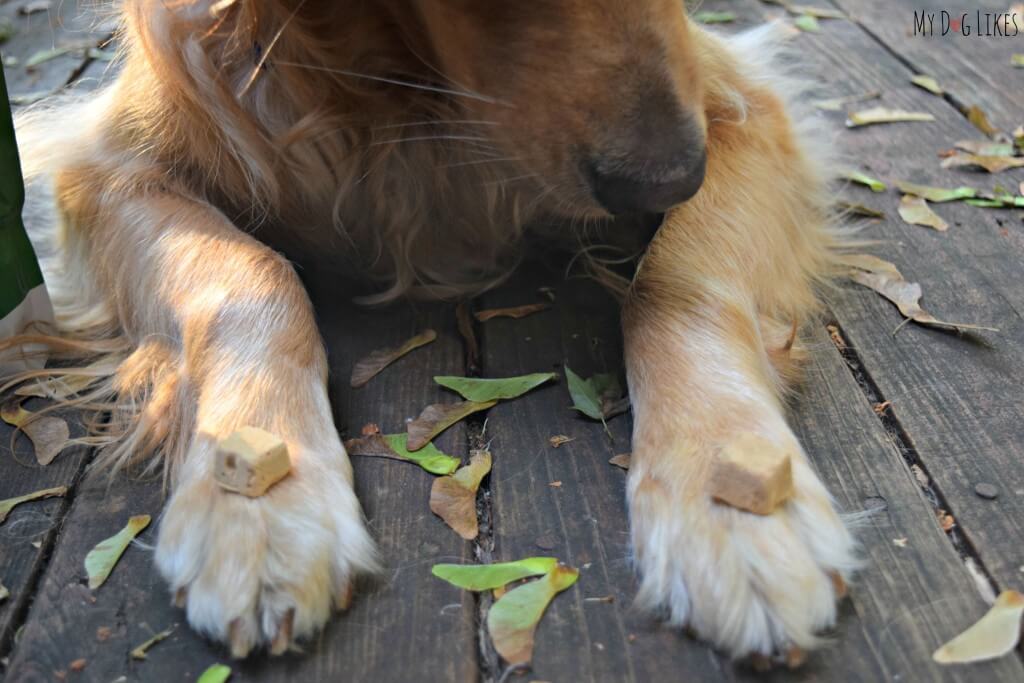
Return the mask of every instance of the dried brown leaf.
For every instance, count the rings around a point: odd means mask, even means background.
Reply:
[[[461,301],[456,307],[456,318],[458,331],[463,339],[465,345],[467,358],[466,362],[469,369],[474,370],[479,370],[479,345],[476,338],[475,331],[468,304],[466,301]]]
[[[1014,145],[1011,143],[995,142],[987,140],[963,140],[955,142],[955,147],[966,152],[982,156],[1013,156],[1014,152]]]
[[[485,401],[487,402],[463,401],[451,404],[432,404],[426,407],[417,418],[407,424],[407,432],[408,436],[407,447],[413,452],[423,447],[439,434],[454,424],[471,414],[496,406],[497,400]]]
[[[485,322],[494,318],[503,317],[519,319],[527,316],[550,308],[550,304],[545,303],[532,304],[510,307],[483,310],[475,313],[474,316],[479,322]]]
[[[376,350],[353,365],[350,384],[354,388],[363,386],[389,365],[415,349],[435,341],[438,333],[431,329],[427,329],[396,347]]]
[[[939,231],[946,231],[949,226],[944,220],[930,209],[925,199],[910,195],[904,195],[901,199],[898,210],[900,217],[908,224],[918,225],[932,228]]]
[[[990,173],[998,173],[1013,168],[1024,167],[1024,157],[996,156],[989,156],[965,153],[956,153],[946,158],[940,165],[944,168],[971,167],[979,167]]]
[[[976,128],[989,137],[993,137],[999,133],[999,129],[992,125],[988,120],[987,116],[983,110],[976,105],[973,105],[966,110],[966,115],[968,119]]]
[[[850,273],[850,277],[856,282],[875,291],[896,305],[904,317],[924,325],[960,330],[969,329],[997,332],[995,328],[963,323],[956,323],[939,320],[920,307],[922,291],[918,283],[908,282],[902,279],[897,279],[883,273],[871,273],[857,270]]]
[[[479,532],[476,508],[476,496],[481,480],[490,472],[492,463],[491,454],[485,451],[477,451],[471,457],[470,463],[456,471],[453,475],[436,478],[433,483],[430,496],[430,509],[463,538],[469,540],[476,538]]]
[[[0,408],[0,418],[9,424],[18,428],[29,438],[33,445],[36,459],[40,465],[47,465],[67,446],[70,438],[70,431],[67,423],[64,419],[50,415],[40,416],[23,408],[19,401],[11,401]]]
[[[568,443],[574,440],[574,437],[570,437],[566,435],[555,435],[549,438],[549,442],[552,447],[557,448],[566,443]]]
[[[624,453],[622,454],[618,454],[609,459],[609,463],[625,470],[629,470],[631,463],[631,453]]]
[[[869,254],[844,254],[840,256],[840,262],[851,267],[870,272],[884,274],[895,279],[902,279],[902,275],[895,265],[885,260]]]

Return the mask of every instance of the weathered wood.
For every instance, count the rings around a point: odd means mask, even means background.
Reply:
[[[52,4],[50,9],[25,16],[18,12],[24,3],[11,2],[0,5],[0,22],[7,20],[13,25],[14,33],[0,48],[4,58],[4,68],[10,94],[14,98],[54,92],[72,81],[93,61],[87,54],[88,47],[98,47],[114,30],[109,7],[103,8],[94,0],[63,0]],[[65,47],[74,48],[34,66],[27,66],[30,59],[46,50]]]
[[[573,414],[565,384],[541,389],[491,410],[487,421],[495,463],[491,478],[496,562],[532,555],[551,555],[582,569],[578,585],[554,601],[538,631],[534,662],[535,677],[546,680],[642,681],[668,680],[681,674],[696,680],[755,679],[750,670],[732,665],[703,645],[658,625],[629,609],[635,588],[629,557],[628,521],[624,501],[624,473],[606,462],[611,455],[629,450],[629,417],[610,421],[611,440],[599,424]],[[889,442],[876,415],[821,328],[815,332],[805,388],[794,410],[793,423],[818,470],[844,510],[852,512],[885,506],[857,527],[866,566],[852,584],[850,601],[844,602],[834,644],[812,656],[801,671],[775,673],[778,680],[978,680],[1015,680],[1024,670],[1014,657],[986,665],[986,671],[939,667],[931,662],[931,651],[987,609],[971,578],[946,539],[906,464]],[[564,361],[582,375],[622,368],[616,305],[591,284],[576,281],[559,285],[554,309],[519,321],[491,321],[483,326],[485,377],[552,369]],[[488,307],[519,303],[540,285],[557,283],[557,274],[533,275],[529,284],[501,289],[485,297]],[[555,449],[547,439],[561,433],[575,439]],[[612,595],[613,602],[586,600]],[[906,548],[893,542],[907,537]]]
[[[24,435],[19,435],[12,451],[10,446],[14,428],[0,421],[0,500],[22,495],[38,490],[66,485],[70,492],[64,497],[34,501],[17,506],[0,526],[0,581],[10,592],[10,596],[0,603],[0,658],[9,651],[14,634],[27,607],[31,602],[35,583],[57,536],[61,521],[69,508],[75,481],[88,457],[88,449],[80,446],[71,446],[45,467],[37,465],[31,443]],[[25,404],[29,409],[39,409],[46,401],[34,399]],[[73,422],[76,416],[61,414]],[[83,430],[75,429],[76,436]]]
[[[959,5],[937,0],[833,0],[833,4],[843,9],[872,36],[917,72],[933,76],[958,106],[978,105],[986,112],[991,123],[1007,132],[1024,122],[1024,91],[1021,87],[1022,71],[1011,64],[1010,54],[1024,50],[1024,12],[1017,10],[1016,27],[1010,25],[1010,35],[996,35],[990,19],[987,27],[985,14],[1005,14],[1015,3],[1002,0],[977,0]],[[914,14],[933,17],[934,35],[914,34]],[[961,20],[971,33],[967,36],[953,29],[952,22]],[[942,35],[942,11],[948,14],[949,32]],[[982,139],[983,135],[978,131],[975,137]]]
[[[477,677],[473,597],[430,576],[433,562],[471,562],[470,547],[428,511],[431,476],[414,465],[380,459],[354,458],[357,487],[372,533],[379,544],[385,569],[382,577],[360,583],[350,612],[334,618],[320,637],[305,646],[305,654],[273,658],[258,655],[233,665],[249,680],[330,680],[339,678],[380,681],[434,680],[467,681]],[[109,487],[105,473],[91,473],[79,492],[12,658],[7,679],[14,681],[48,678],[77,659],[86,658],[88,680],[109,681],[122,675],[141,680],[192,680],[211,663],[229,660],[227,651],[200,638],[185,625],[183,612],[170,606],[168,590],[153,568],[150,554],[141,547],[130,547],[104,586],[92,593],[83,585],[83,557],[94,544],[115,532],[130,514],[150,513],[156,518],[163,504],[159,481],[140,482],[118,477]],[[451,307],[433,306],[416,312],[406,305],[387,312],[357,312],[324,296],[320,322],[330,350],[332,392],[339,426],[351,435],[371,420],[387,431],[398,431],[423,405],[443,399],[442,391],[430,379],[433,374],[462,374],[462,352]],[[347,387],[352,362],[374,349],[400,341],[426,325],[439,331],[439,339],[385,370],[361,390]],[[179,624],[173,636],[153,648],[145,662],[129,659],[128,652],[155,632]],[[463,431],[452,428],[437,444],[449,453],[465,453]],[[143,543],[154,543],[157,523],[139,538]],[[95,635],[98,628],[112,629],[108,638],[100,642]]]
[[[849,340],[884,399],[893,400],[891,410],[958,523],[958,529],[1001,587],[1019,586],[1024,555],[1024,471],[1019,464],[1024,453],[1024,408],[1019,387],[1024,386],[1024,281],[1020,275],[1024,254],[1018,212],[986,210],[955,202],[932,206],[952,226],[945,234],[901,222],[896,213],[899,195],[891,186],[898,179],[949,188],[964,184],[989,189],[997,183],[1014,187],[1024,176],[1020,171],[991,175],[940,169],[937,153],[959,139],[980,137],[975,130],[949,103],[909,84],[910,70],[879,47],[858,25],[843,21],[825,21],[820,34],[802,34],[793,41],[808,72],[830,85],[825,97],[882,89],[886,106],[934,113],[936,122],[882,125],[844,131],[842,113],[826,114],[837,133],[837,141],[852,164],[891,184],[888,192],[879,195],[857,186],[847,192],[853,199],[886,211],[888,219],[868,224],[861,237],[881,241],[872,251],[896,264],[908,280],[922,283],[925,309],[945,320],[982,323],[1000,328],[1000,333],[958,334],[908,324],[892,335],[902,318],[893,306],[874,293],[851,284],[832,294],[832,308]],[[981,499],[973,490],[977,483],[995,483],[1003,494],[996,500]]]

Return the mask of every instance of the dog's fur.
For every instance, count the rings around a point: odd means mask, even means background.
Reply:
[[[63,338],[56,351],[95,362],[82,371],[93,383],[70,400],[112,408],[101,463],[112,468],[156,452],[173,492],[162,520],[155,561],[197,629],[229,644],[238,657],[263,644],[276,653],[324,624],[333,602],[346,602],[352,575],[375,567],[374,550],[352,490],[352,474],[328,407],[325,358],[308,298],[284,253],[293,260],[329,252],[333,267],[380,282],[374,303],[408,294],[464,296],[499,282],[513,265],[527,224],[568,232],[609,221],[578,168],[580,149],[614,168],[637,165],[631,150],[642,142],[631,126],[651,102],[666,101],[695,120],[707,149],[707,177],[698,195],[669,213],[624,297],[623,321],[635,430],[628,490],[642,602],[736,656],[812,647],[836,615],[833,573],[847,578],[854,565],[852,541],[784,418],[782,400],[795,375],[794,327],[815,312],[814,285],[828,274],[838,240],[828,226],[822,145],[787,101],[788,85],[769,65],[775,48],[766,30],[724,40],[688,23],[678,0],[546,0],[536,3],[458,0],[125,0],[122,71],[114,84],[91,99],[25,115],[18,123],[28,177],[51,177],[61,219],[56,256],[44,263]],[[704,487],[714,453],[743,432],[756,432],[795,453],[796,498],[768,517],[713,504]],[[217,440],[245,423],[266,428],[287,440],[294,463],[293,475],[254,501],[220,491],[212,481],[212,452]]]

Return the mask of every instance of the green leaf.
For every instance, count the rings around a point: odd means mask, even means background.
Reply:
[[[382,435],[387,444],[400,458],[414,462],[427,471],[434,474],[445,475],[453,473],[460,466],[460,460],[444,453],[438,449],[431,443],[416,451],[409,451],[407,447],[407,433]]]
[[[52,497],[59,497],[65,495],[68,489],[65,485],[57,487],[40,490],[20,496],[2,500],[0,500],[0,525],[4,522],[12,509],[16,506],[22,503]]]
[[[197,680],[196,683],[223,683],[230,678],[232,671],[229,666],[221,664],[214,664],[204,671]]]
[[[130,655],[133,659],[144,660],[147,658],[147,651],[156,644],[170,636],[174,630],[174,626],[154,635],[130,651]]]
[[[446,581],[457,587],[473,591],[480,591],[496,589],[518,580],[531,576],[545,574],[554,570],[558,565],[557,559],[549,557],[529,557],[517,561],[480,565],[437,564],[432,567],[433,575]]]
[[[887,187],[885,183],[858,171],[851,170],[843,173],[843,177],[855,183],[869,187],[874,192],[884,192]]]
[[[557,377],[557,373],[535,373],[526,375],[505,378],[489,379],[449,376],[434,376],[435,382],[460,394],[467,400],[478,402],[484,402],[500,399],[512,399],[520,396],[540,385]]]
[[[131,517],[126,525],[120,532],[96,545],[86,556],[84,563],[89,580],[89,589],[95,589],[99,587],[106,581],[114,567],[130,542],[143,530],[148,526],[151,520],[150,515],[138,515]]]
[[[934,77],[921,74],[911,77],[911,83],[937,96],[942,96],[944,92],[940,85],[938,83]]]
[[[60,46],[38,51],[29,57],[25,62],[25,68],[31,68],[51,60],[69,53],[76,48],[71,46]]]
[[[735,13],[727,11],[700,11],[693,14],[693,19],[702,24],[714,24],[731,23],[735,21],[736,17]]]
[[[596,420],[604,421],[628,409],[628,400],[623,401],[621,386],[616,375],[609,373],[598,373],[585,380],[565,366],[569,392],[573,402],[573,408]]]
[[[1011,66],[1019,68],[1024,68],[1024,53],[1015,53],[1011,55]]]
[[[973,188],[963,186],[951,189],[919,185],[903,181],[896,181],[897,186],[901,192],[921,197],[931,202],[936,203],[973,198],[977,196],[978,191]]]
[[[810,14],[802,14],[793,20],[793,24],[801,31],[815,33],[820,32],[820,25],[817,19]]]
[[[529,663],[532,657],[536,627],[552,599],[560,592],[570,587],[577,581],[579,573],[577,569],[560,565],[542,577],[513,589],[501,597],[490,609],[487,616],[487,628],[497,652],[512,666],[521,666]]]

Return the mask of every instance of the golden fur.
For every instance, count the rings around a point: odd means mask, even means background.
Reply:
[[[814,284],[827,275],[836,243],[827,221],[822,154],[787,101],[786,80],[769,68],[773,43],[766,31],[724,41],[688,23],[677,0],[545,0],[525,9],[519,3],[460,0],[164,0],[125,0],[122,29],[122,68],[117,81],[96,97],[30,113],[18,122],[27,176],[51,178],[61,219],[54,254],[44,265],[63,337],[56,354],[93,362],[83,370],[41,371],[18,379],[87,375],[92,381],[65,401],[114,411],[101,436],[103,465],[114,467],[144,459],[165,467],[173,492],[163,517],[156,559],[193,626],[243,655],[260,644],[279,652],[325,623],[331,602],[347,601],[351,576],[376,564],[351,485],[351,469],[333,424],[326,391],[326,359],[307,296],[288,260],[332,254],[317,267],[369,276],[380,288],[369,303],[408,295],[460,297],[495,285],[512,269],[527,225],[585,244],[610,218],[591,194],[575,153],[584,148],[615,168],[631,164],[635,123],[650,102],[663,101],[692,119],[707,148],[706,182],[694,199],[670,212],[624,298],[623,323],[635,428],[629,491],[641,600],[736,656],[816,645],[815,633],[835,619],[835,594],[828,574],[850,575],[853,545],[822,485],[801,454],[796,465],[797,498],[771,516],[759,517],[713,505],[702,489],[711,457],[735,435],[752,430],[802,454],[784,419],[782,400],[795,375],[795,328],[815,311]],[[245,423],[264,427],[286,439],[296,463],[292,476],[255,501],[222,493],[211,482],[215,441]]]

